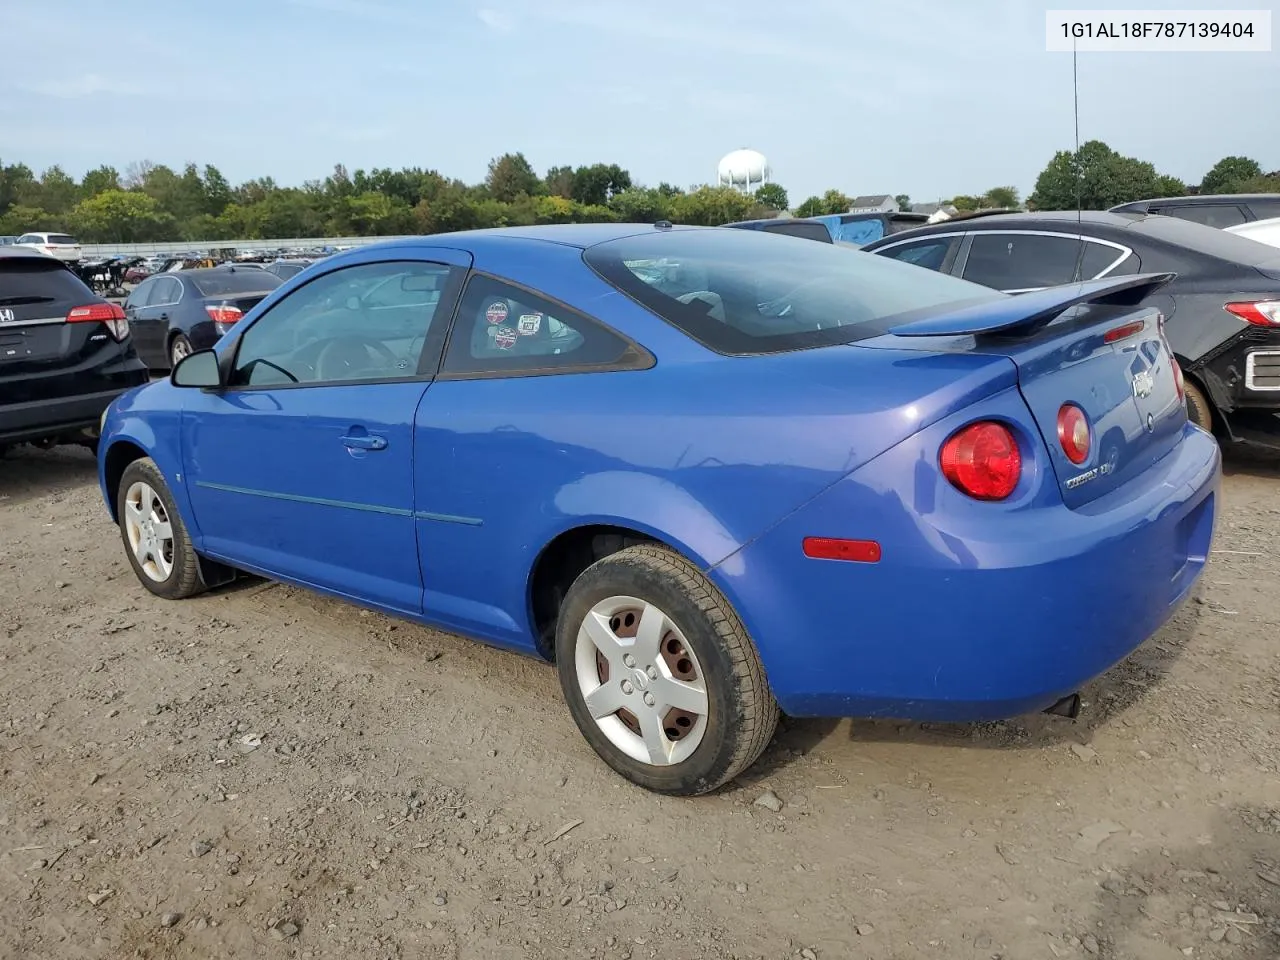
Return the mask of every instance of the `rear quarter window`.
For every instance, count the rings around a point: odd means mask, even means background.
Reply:
[[[74,237],[63,234],[49,234],[48,241],[49,244],[67,245],[76,245],[78,242]]]
[[[757,231],[710,228],[641,234],[603,243],[586,250],[585,261],[606,281],[694,339],[716,352],[737,355],[759,354],[853,342],[882,334],[895,324],[930,314],[943,307],[960,307],[1002,298],[1003,294],[959,279],[837,245],[783,236],[768,237]]]

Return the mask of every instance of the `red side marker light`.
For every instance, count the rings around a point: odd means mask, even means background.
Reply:
[[[1104,335],[1104,342],[1110,344],[1129,338],[1141,332],[1145,326],[1145,320],[1137,320],[1108,330]]]
[[[881,548],[878,542],[871,540],[859,540],[819,537],[806,537],[803,541],[803,553],[809,558],[871,563],[877,563],[881,558]]]

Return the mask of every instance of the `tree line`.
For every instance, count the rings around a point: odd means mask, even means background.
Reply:
[[[123,173],[108,165],[89,171],[78,181],[56,165],[38,175],[23,163],[0,164],[0,236],[39,230],[71,232],[84,242],[146,242],[417,234],[486,227],[575,222],[670,222],[707,225],[771,216],[789,209],[788,193],[779,183],[766,183],[750,194],[725,186],[643,186],[618,164],[555,166],[540,176],[521,152],[493,158],[483,181],[473,185],[424,168],[354,170],[338,164],[327,178],[283,187],[267,176],[233,186],[215,166],[188,163],[181,171],[148,162],[133,163]],[[1196,188],[1157,172],[1153,164],[1121,155],[1100,141],[1090,141],[1076,151],[1058,151],[1039,177],[1026,205],[1032,209],[1099,209],[1130,200],[1191,192],[1280,192],[1280,171],[1264,174],[1256,160],[1228,156],[1213,167]],[[962,211],[1021,205],[1017,189],[1007,186],[944,200]],[[801,201],[792,212],[799,217],[848,212],[854,198],[833,188]],[[910,208],[908,195],[896,195],[900,208]]]

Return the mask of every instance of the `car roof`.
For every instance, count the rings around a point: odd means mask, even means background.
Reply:
[[[1036,226],[1044,227],[1057,226],[1075,227],[1079,223],[1125,230],[1152,215],[1129,212],[1093,211],[1065,211],[1054,211],[1010,213],[942,221],[890,234],[868,244],[864,248],[877,248],[915,238],[942,233],[994,230]]]
[[[1122,210],[1156,204],[1194,205],[1206,203],[1228,203],[1270,201],[1280,200],[1280,193],[1255,193],[1251,194],[1204,194],[1153,198],[1129,202],[1110,208],[1112,210]]]
[[[594,223],[590,224],[564,224],[480,229],[428,235],[407,240],[389,241],[386,245],[402,246],[406,244],[440,246],[442,241],[455,240],[522,239],[540,241],[585,249],[594,245],[639,234],[650,233],[660,229],[664,231],[710,229],[714,228],[667,224],[661,227],[654,224],[634,223]]]
[[[0,247],[0,258],[11,259],[35,259],[45,262],[62,262],[40,251],[14,246],[6,245]]]

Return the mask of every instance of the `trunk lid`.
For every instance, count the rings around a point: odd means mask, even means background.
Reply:
[[[1040,430],[1066,506],[1076,509],[1120,487],[1171,451],[1179,441],[1186,418],[1173,357],[1163,332],[1163,319],[1158,311],[1137,304],[1173,277],[1164,274],[1051,288],[893,328],[889,334],[859,345],[1003,356],[1016,365],[1019,388]],[[1064,404],[1074,404],[1084,412],[1090,429],[1089,453],[1080,464],[1069,459],[1058,433],[1059,413]]]

